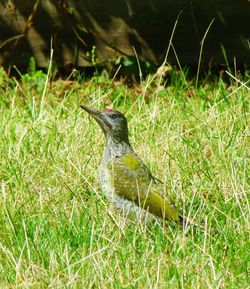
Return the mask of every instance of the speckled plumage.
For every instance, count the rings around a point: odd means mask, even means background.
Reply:
[[[146,166],[138,157],[134,152],[131,146],[125,143],[115,143],[111,145],[107,145],[104,153],[99,172],[100,183],[105,194],[108,199],[117,207],[121,209],[125,212],[132,211],[138,214],[143,214],[143,213],[139,206],[135,204],[136,198],[138,196],[138,192],[141,191],[142,183],[145,191],[150,187],[153,180],[151,176],[150,172]],[[130,169],[126,167],[126,158],[133,158],[132,165],[130,165]],[[129,192],[136,192],[135,197]],[[127,197],[130,193],[130,199]]]
[[[115,110],[107,109],[102,112],[91,109],[85,106],[80,106],[86,111],[92,115],[101,127],[106,137],[106,144],[100,168],[100,182],[103,190],[107,198],[119,208],[126,212],[130,210],[139,214],[147,211],[151,214],[164,219],[174,220],[178,222],[183,220],[173,205],[164,197],[160,193],[161,190],[155,182],[149,169],[134,151],[129,142],[128,135],[127,121],[121,113]]]

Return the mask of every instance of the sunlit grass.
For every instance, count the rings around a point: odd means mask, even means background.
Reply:
[[[191,81],[186,84],[176,75],[164,88],[156,79],[150,84],[148,78],[143,85],[128,89],[122,82],[113,81],[101,75],[86,81],[80,78],[78,82],[58,81],[49,83],[42,104],[41,97],[44,90],[45,77],[39,74],[37,78],[27,75],[20,81],[1,77],[0,125],[0,169],[1,187],[0,210],[0,285],[4,288],[187,288],[246,288],[249,280],[249,197],[248,171],[249,167],[249,89],[234,82],[229,87],[220,79],[195,89]],[[104,144],[104,138],[97,124],[84,112],[78,108],[81,102],[100,110],[107,105],[122,111],[128,117],[131,142],[136,151],[150,168],[155,176],[164,182],[163,192],[168,194],[181,212],[197,223],[205,223],[205,229],[182,231],[173,224],[151,221],[146,224],[137,222],[131,215],[125,218],[108,203],[100,189],[98,182],[98,170]]]

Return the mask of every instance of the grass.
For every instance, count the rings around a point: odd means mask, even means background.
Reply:
[[[208,82],[195,88],[195,81],[185,81],[179,73],[173,72],[171,79],[165,87],[150,76],[140,85],[130,89],[121,81],[112,80],[104,74],[85,80],[81,78],[77,81],[50,81],[46,87],[46,76],[39,72],[23,75],[20,80],[9,79],[1,69],[0,86],[0,172],[1,186],[0,209],[0,288],[246,288],[249,284],[249,158],[249,89],[233,79],[229,86],[220,78],[213,82]],[[124,219],[119,212],[108,203],[99,187],[97,171],[101,158],[104,142],[101,130],[89,116],[77,107],[82,102],[96,108],[103,108],[106,104],[126,113],[129,123],[131,142],[137,152],[149,166],[155,176],[164,181],[165,191],[175,202],[179,210],[199,224],[205,221],[205,229],[194,232],[192,228],[182,231],[173,224],[151,221],[145,224],[138,222],[131,215]]]

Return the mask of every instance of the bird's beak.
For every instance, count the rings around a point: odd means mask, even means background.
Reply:
[[[94,109],[92,109],[84,105],[80,105],[81,108],[87,112],[93,117],[105,132],[107,130],[107,126],[109,128],[112,128],[111,124],[109,123],[103,115],[102,112]]]
[[[101,116],[101,112],[97,110],[93,109],[90,108],[84,105],[80,105],[80,107],[91,115],[95,118],[98,117],[96,118],[100,118]]]

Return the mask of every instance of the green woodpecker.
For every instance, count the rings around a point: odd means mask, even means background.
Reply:
[[[161,218],[165,220],[171,220],[179,223],[183,226],[184,219],[166,197],[162,195],[160,186],[156,183],[155,179],[148,168],[135,152],[129,141],[128,131],[128,127],[126,119],[122,113],[113,109],[106,109],[103,111],[99,111],[89,108],[84,105],[79,106],[90,114],[97,122],[100,126],[106,138],[106,144],[101,164],[99,177],[101,186],[107,198],[119,208],[126,212],[132,211],[138,214],[148,212],[153,215]]]

